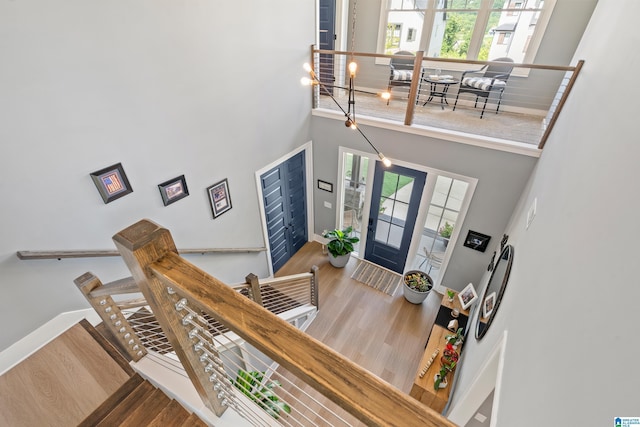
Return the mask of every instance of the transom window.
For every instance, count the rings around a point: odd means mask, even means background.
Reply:
[[[382,0],[384,6],[380,28],[386,32],[379,37],[379,52],[389,55],[401,50],[415,52],[421,50],[429,57],[487,60],[508,56],[516,62],[532,62],[556,0]]]

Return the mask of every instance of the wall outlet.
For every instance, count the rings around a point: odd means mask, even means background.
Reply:
[[[484,423],[487,419],[488,418],[479,412],[475,414],[474,419],[481,423]]]
[[[526,227],[526,229],[528,229],[534,218],[536,214],[537,206],[537,198],[534,198],[533,202],[527,214]]]
[[[325,201],[324,203],[324,207],[327,208],[331,209],[332,207],[332,203],[328,201]]]

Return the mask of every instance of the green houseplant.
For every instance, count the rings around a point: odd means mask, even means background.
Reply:
[[[454,226],[446,221],[445,220],[445,224],[439,228],[438,233],[443,239],[443,240],[445,247],[446,247],[452,234],[454,227]]]
[[[280,400],[278,396],[274,393],[273,389],[282,385],[277,381],[264,381],[264,373],[256,371],[248,372],[240,369],[233,385],[245,395],[257,404],[274,418],[278,419],[281,411],[287,413],[291,413],[291,408],[287,404]]]
[[[452,234],[454,226],[446,221],[445,220],[445,224],[439,228],[439,232],[440,236],[446,239],[450,238]]]
[[[404,295],[406,300],[414,304],[420,304],[425,300],[433,286],[433,281],[427,273],[419,270],[409,270],[404,275]]]
[[[347,263],[351,254],[354,250],[353,244],[359,242],[359,238],[351,235],[354,227],[350,226],[342,230],[336,229],[324,233],[323,237],[330,240],[326,244],[329,255],[329,260],[332,265],[339,268],[344,267]]]

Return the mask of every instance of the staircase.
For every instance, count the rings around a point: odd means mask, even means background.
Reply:
[[[103,426],[158,426],[169,427],[192,426],[207,426],[207,424],[200,420],[195,414],[191,414],[176,401],[171,399],[163,392],[137,374],[135,374],[104,402],[78,425],[82,427]]]
[[[24,360],[0,376],[0,425],[14,427],[39,425],[62,426],[128,426],[207,426],[201,420],[136,373],[118,351],[87,321],[83,320],[74,325]]]

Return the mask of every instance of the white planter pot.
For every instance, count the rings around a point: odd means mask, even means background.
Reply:
[[[430,291],[425,292],[421,292],[414,290],[410,288],[405,284],[403,284],[404,294],[405,299],[411,303],[416,304],[421,304],[427,297]]]
[[[329,252],[328,257],[331,264],[331,265],[337,268],[341,268],[345,267],[348,262],[350,258],[351,254],[342,255],[335,257],[331,254]]]

